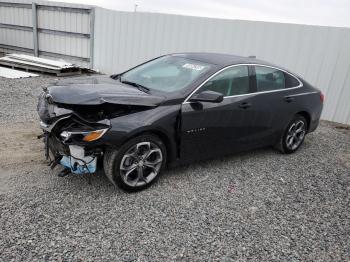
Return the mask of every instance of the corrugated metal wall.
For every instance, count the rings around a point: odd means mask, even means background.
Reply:
[[[166,53],[195,51],[232,53],[245,56],[254,55],[261,59],[286,67],[321,89],[326,95],[326,102],[322,118],[338,122],[350,124],[350,28],[341,28],[273,23],[204,18],[150,13],[134,13],[115,11],[99,8],[95,9],[95,21],[89,12],[75,12],[64,10],[51,10],[47,8],[38,8],[38,28],[90,35],[94,35],[93,44],[88,38],[75,35],[50,34],[39,31],[39,47],[42,52],[57,53],[70,56],[64,60],[80,63],[74,57],[85,58],[87,62],[79,64],[88,65],[88,60],[91,55],[94,62],[94,68],[104,73],[112,73],[119,72],[152,58]],[[5,6],[0,6],[0,24],[9,24],[32,27],[32,12],[30,8],[24,8]],[[31,31],[9,29],[0,27],[0,45],[16,46],[33,49],[33,36]],[[92,6],[42,1],[36,1],[37,4],[86,9],[94,10]],[[31,0],[1,0],[3,2],[31,4]],[[4,48],[0,50],[11,51]],[[95,26],[90,29],[94,22]]]
[[[259,58],[285,67],[306,79],[307,81],[321,89],[326,94],[326,101],[322,118],[328,120],[350,124],[350,28],[342,28],[258,22],[204,18],[173,15],[145,13],[129,13],[96,8],[94,65],[96,69],[106,73],[113,73],[120,72],[153,57],[168,53],[192,51],[219,52],[236,54],[245,56],[255,55]]]
[[[37,17],[38,39],[39,55],[63,58],[85,66],[89,65],[91,53],[90,46],[90,28],[91,24],[90,19],[90,6],[69,4],[44,1],[35,1],[37,4]],[[34,48],[33,34],[30,27],[33,27],[32,1],[28,0],[16,1],[6,0],[8,1],[0,1],[0,46],[0,51],[11,52],[15,51],[9,47],[19,47],[24,50],[17,49],[16,51],[31,53]],[[3,28],[7,25],[11,25],[14,28]],[[16,29],[16,26],[22,26],[23,28]]]
[[[24,26],[32,26],[32,14],[31,9],[25,8],[10,7],[4,6],[0,6],[0,23],[15,25]],[[6,28],[0,28],[0,44],[9,45],[16,45],[23,48],[28,48],[33,49],[33,39],[32,32],[28,31],[21,30],[17,30]]]
[[[38,28],[62,31],[67,32],[89,34],[90,32],[90,22],[89,13],[80,13],[68,12],[64,10],[61,11],[55,10],[38,9]],[[42,51],[60,53],[71,56],[74,56],[89,59],[90,55],[90,38],[85,38],[73,36],[39,33],[39,46]]]

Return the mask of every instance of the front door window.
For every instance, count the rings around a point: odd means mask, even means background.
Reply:
[[[229,96],[240,95],[249,93],[250,88],[249,87],[249,79],[248,66],[234,66],[224,70],[212,78],[203,85],[197,92],[198,93],[209,90],[221,93],[225,96]]]

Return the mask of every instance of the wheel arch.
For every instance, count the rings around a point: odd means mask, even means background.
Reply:
[[[306,119],[307,123],[307,131],[309,131],[311,120],[311,115],[306,111],[298,111],[300,112],[296,113],[296,115],[300,115],[304,117]]]
[[[175,149],[170,137],[163,131],[159,129],[145,129],[143,130],[139,130],[130,135],[128,138],[123,141],[123,144],[136,137],[147,134],[155,135],[159,137],[161,139],[165,146],[167,155],[167,164],[174,159],[175,155],[174,156]]]

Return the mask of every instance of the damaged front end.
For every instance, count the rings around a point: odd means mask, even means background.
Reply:
[[[45,155],[52,168],[59,164],[66,168],[62,174],[72,173],[75,174],[91,174],[96,172],[98,157],[103,155],[103,146],[96,142],[110,129],[110,119],[98,119],[95,113],[94,119],[88,119],[76,112],[72,110],[70,106],[63,107],[63,105],[56,104],[51,100],[50,96],[47,92],[43,92],[40,97],[37,110],[41,120],[40,125],[43,131],[42,137],[45,145]],[[103,117],[102,113],[99,118]]]
[[[58,164],[63,165],[65,169],[62,176],[68,173],[79,174],[93,174],[98,168],[99,160],[105,150],[106,146],[112,145],[107,142],[108,136],[111,132],[111,121],[119,117],[149,109],[155,107],[164,101],[164,97],[147,94],[132,86],[127,85],[114,80],[107,76],[95,76],[64,80],[44,89],[39,98],[37,109],[41,121],[40,125],[43,131],[42,137],[45,144],[46,157],[50,162],[52,168]]]

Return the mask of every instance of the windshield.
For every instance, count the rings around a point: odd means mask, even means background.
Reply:
[[[211,65],[206,63],[175,56],[164,56],[139,66],[121,75],[119,80],[122,82],[130,82],[150,89],[167,92],[172,92],[181,90],[205,73],[209,71]]]

